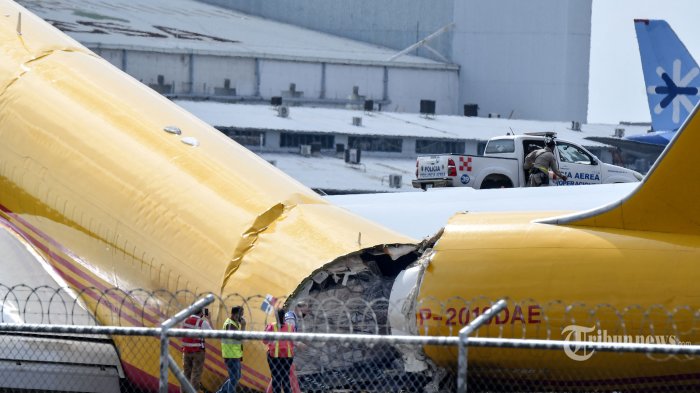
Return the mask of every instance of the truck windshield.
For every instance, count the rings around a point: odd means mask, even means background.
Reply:
[[[484,154],[488,154],[511,153],[515,152],[515,147],[514,140],[510,139],[503,139],[499,140],[491,140],[487,143]]]
[[[592,165],[593,163],[592,157],[591,157],[585,152],[581,149],[573,145],[566,143],[561,142],[557,144],[557,147],[561,161],[565,162],[581,164]]]

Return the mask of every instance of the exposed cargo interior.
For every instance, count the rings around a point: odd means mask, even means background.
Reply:
[[[397,277],[407,270],[422,265],[418,270],[423,271],[429,249],[434,243],[437,236],[418,245],[398,245],[375,247],[339,258],[320,269],[303,282],[285,305],[290,309],[296,308],[298,314],[303,314],[299,321],[299,331],[322,333],[378,334],[384,335],[406,334],[404,325],[415,324],[415,298],[419,281],[409,288],[396,290]],[[416,346],[410,348],[387,344],[375,345],[314,342],[298,348],[295,357],[295,365],[302,391],[327,391],[367,385],[367,390],[398,391],[417,384],[428,387],[440,372],[422,353],[422,348]],[[405,319],[396,328],[394,319],[397,312]],[[395,293],[409,293],[395,299]]]

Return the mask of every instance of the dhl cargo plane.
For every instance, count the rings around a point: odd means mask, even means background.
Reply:
[[[700,298],[696,283],[700,253],[699,169],[690,162],[700,141],[700,118],[694,112],[642,184],[626,199],[601,209],[572,215],[554,212],[456,214],[436,236],[421,243],[332,205],[236,143],[114,67],[10,0],[1,0],[0,9],[0,215],[4,224],[33,246],[68,284],[80,290],[81,296],[100,323],[150,327],[170,316],[172,298],[141,299],[132,289],[250,296],[269,293],[293,299],[323,297],[325,292],[351,285],[360,272],[364,281],[376,277],[380,295],[390,295],[392,307],[386,312],[393,333],[424,334],[452,334],[499,298],[509,297],[510,306],[479,334],[560,339],[576,324],[614,334],[665,335],[696,344],[700,339],[697,322]],[[557,380],[557,372],[576,372],[574,379],[562,378],[570,388],[627,384],[666,384],[673,381],[696,387],[700,378],[698,361],[672,358],[661,361],[637,354],[627,358],[598,354],[581,363],[563,353],[483,349],[471,351],[470,365],[484,365],[484,370],[511,369],[530,380]],[[145,390],[156,390],[158,381],[158,340],[114,337],[126,376]],[[431,374],[437,368],[455,367],[455,350],[425,347],[420,355],[404,349],[402,358],[406,371]],[[263,391],[269,375],[260,347],[260,356],[245,356],[242,384]],[[208,344],[205,384],[214,391],[227,374],[215,344]],[[263,312],[251,309],[252,319],[264,320]],[[113,287],[124,289],[101,297],[100,292]],[[123,309],[115,322],[113,308]],[[651,312],[660,306],[669,313]],[[221,311],[213,319],[223,320]]]

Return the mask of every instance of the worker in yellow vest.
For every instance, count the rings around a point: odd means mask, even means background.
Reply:
[[[241,340],[225,338],[221,340],[221,350],[228,372],[229,378],[216,393],[235,393],[239,381],[241,377],[241,363],[243,359],[243,346]],[[246,327],[246,322],[243,316],[243,307],[239,306],[232,307],[230,317],[226,319],[223,325],[223,330],[230,330],[243,331]]]

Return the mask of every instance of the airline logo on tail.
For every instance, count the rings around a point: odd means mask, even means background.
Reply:
[[[647,90],[649,94],[655,94],[664,96],[661,100],[654,108],[654,113],[659,114],[672,103],[672,119],[673,123],[677,124],[684,120],[685,116],[681,120],[680,111],[681,104],[688,114],[694,109],[694,104],[687,96],[696,96],[698,93],[698,87],[688,85],[700,74],[698,67],[694,67],[684,75],[681,74],[682,64],[681,59],[675,59],[673,63],[673,78],[670,77],[663,67],[659,66],[656,71],[665,84],[664,86],[648,86]]]
[[[652,128],[656,131],[676,131],[691,112],[700,99],[699,93],[700,83],[700,69],[691,55],[672,29],[664,20],[635,20],[635,27],[642,63],[643,72],[648,95],[648,100],[652,121]]]

